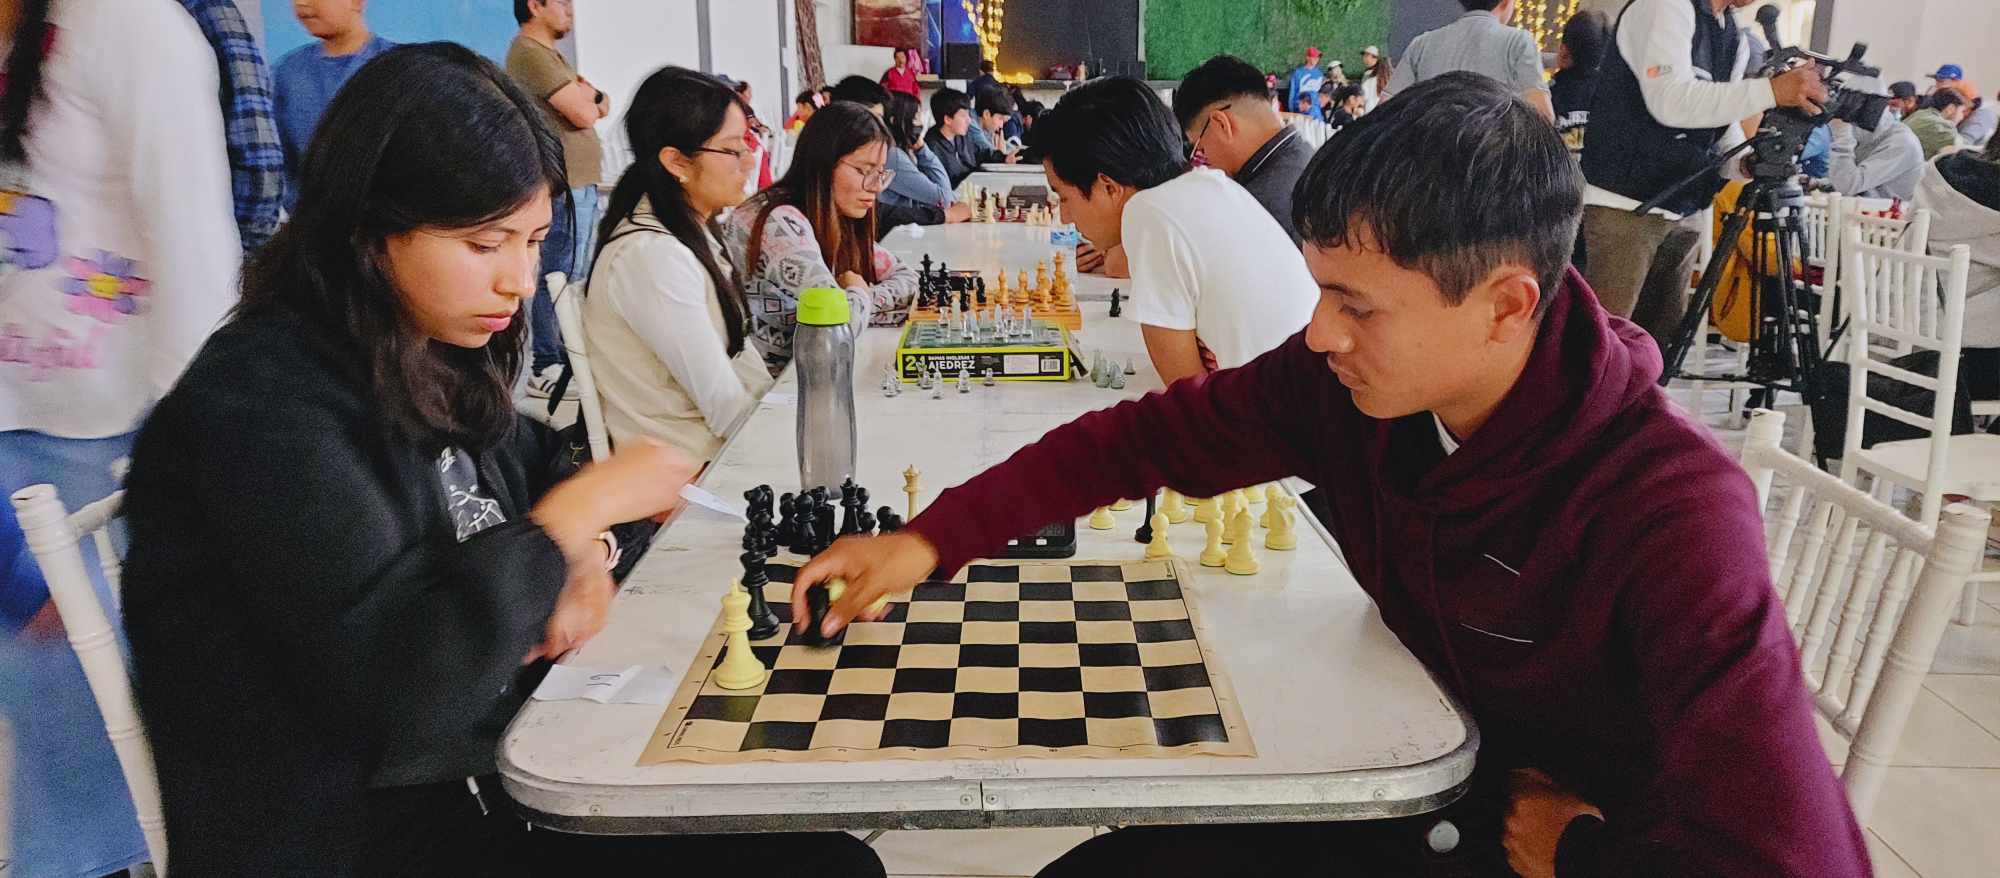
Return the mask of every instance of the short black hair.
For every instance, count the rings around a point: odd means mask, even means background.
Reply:
[[[1505,0],[1459,0],[1462,7],[1468,11],[1494,11]]]
[[[1336,87],[1332,95],[1333,102],[1338,105],[1354,97],[1364,97],[1365,93],[1359,84],[1349,83]]]
[[[1087,192],[1100,174],[1119,183],[1143,190],[1168,182],[1188,170],[1183,130],[1151,88],[1130,76],[1114,76],[1091,81],[1068,92],[1030,128],[1030,148],[1044,157],[1058,179]]]
[[[929,103],[934,123],[942,124],[944,120],[954,115],[961,110],[969,110],[972,105],[971,100],[965,93],[949,87],[942,87],[932,94]]]
[[[982,59],[979,64],[979,69],[986,74],[992,74],[995,70],[995,66],[993,61],[989,59]]]
[[[993,88],[980,89],[975,102],[976,113],[982,116],[989,113],[1004,116],[1012,116],[1015,109],[1015,103],[1010,95],[1001,89]]]
[[[1967,103],[1963,95],[1955,89],[1949,88],[1937,88],[1924,102],[1924,108],[1934,109],[1940,111]]]
[[[530,0],[514,0],[513,5],[513,9],[514,15],[518,24],[525,24],[532,17],[529,7]]]
[[[1239,97],[1267,99],[1270,93],[1265,75],[1246,61],[1233,55],[1221,54],[1209,59],[1188,73],[1173,94],[1173,113],[1181,129],[1186,130],[1206,106]]]
[[[1607,53],[1612,33],[1610,21],[1606,14],[1597,10],[1585,10],[1575,14],[1565,24],[1562,36],[1562,44],[1568,48],[1570,57],[1575,67],[1585,70],[1594,70],[1601,66],[1602,61]]]
[[[1358,246],[1363,236],[1402,267],[1424,273],[1436,282],[1447,302],[1456,305],[1497,266],[1520,263],[1534,271],[1544,292],[1536,316],[1545,311],[1569,266],[1582,211],[1583,179],[1562,138],[1541,115],[1500,82],[1478,74],[1457,70],[1414,85],[1343,128],[1318,150],[1294,188],[1293,220],[1303,240],[1320,247]]]
[[[810,91],[805,91],[795,95],[794,100],[795,104],[803,106],[816,106],[814,92]]]
[[[861,76],[847,76],[833,86],[830,96],[834,101],[849,101],[867,106],[876,105],[886,108],[889,101],[888,90],[875,81]]]

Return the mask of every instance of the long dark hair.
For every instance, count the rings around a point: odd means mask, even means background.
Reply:
[[[17,28],[4,67],[4,88],[0,88],[0,160],[18,163],[27,162],[25,140],[29,131],[32,109],[44,97],[43,68],[53,30],[47,19],[52,0],[22,0]]]
[[[892,92],[885,114],[884,121],[895,141],[894,146],[907,152],[914,151],[921,142],[923,132],[917,121],[921,106],[917,98],[903,92]]]
[[[886,125],[865,107],[851,102],[837,101],[816,113],[803,128],[791,163],[784,176],[753,198],[756,218],[752,226],[745,261],[746,271],[756,271],[761,255],[763,232],[772,210],[786,203],[800,210],[810,222],[822,252],[834,274],[853,270],[871,284],[878,282],[872,255],[877,211],[873,209],[857,220],[841,216],[833,201],[833,176],[843,158],[876,142],[893,147],[894,139]],[[738,209],[751,209],[750,203]]]
[[[659,160],[660,151],[672,146],[691,158],[723,127],[729,106],[738,106],[750,118],[749,109],[734,90],[711,75],[670,65],[654,72],[641,84],[623,121],[635,159],[619,179],[601,219],[594,263],[611,241],[622,235],[613,232],[636,211],[642,198],[647,199],[662,228],[691,249],[716,287],[727,335],[727,350],[731,357],[741,352],[744,343],[747,306],[737,280],[717,262],[709,236],[721,237],[711,218],[706,227],[689,204],[684,187]]]
[[[409,440],[485,448],[502,439],[516,422],[511,389],[520,367],[526,320],[519,318],[480,349],[464,349],[433,341],[414,325],[389,278],[385,247],[388,237],[422,228],[465,229],[505,217],[544,192],[556,200],[554,210],[569,210],[562,148],[537,103],[492,63],[454,42],[400,45],[364,65],[326,109],[302,162],[298,203],[290,219],[244,268],[238,318],[278,313],[297,314],[353,350],[355,366],[392,429]]]

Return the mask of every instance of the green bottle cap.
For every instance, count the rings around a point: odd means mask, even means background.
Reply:
[[[800,296],[796,322],[802,325],[823,326],[847,325],[850,318],[850,307],[846,292],[838,288],[816,287],[803,290]]]

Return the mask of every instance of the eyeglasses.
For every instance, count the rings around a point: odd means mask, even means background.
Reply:
[[[888,188],[895,175],[895,171],[886,167],[871,171],[861,166],[848,162],[841,163],[862,175],[864,188],[870,191],[880,192]]]
[[[1184,157],[1191,159],[1199,152],[1200,144],[1213,121],[1213,112],[1226,112],[1233,106],[1233,102],[1223,104],[1205,118],[1203,126],[1194,139],[1184,148]]]
[[[714,153],[733,157],[741,164],[751,164],[754,158],[754,150],[746,149],[704,147],[695,147],[694,152]]]

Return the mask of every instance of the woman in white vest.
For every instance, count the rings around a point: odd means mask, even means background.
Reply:
[[[756,156],[746,139],[749,118],[739,97],[717,78],[684,68],[666,67],[652,74],[640,87],[624,122],[636,159],[617,183],[601,226],[599,246],[583,306],[584,323],[608,432],[614,443],[636,436],[655,436],[706,462],[735,428],[773,382],[748,334],[745,298],[713,233],[716,214],[740,202]]]

